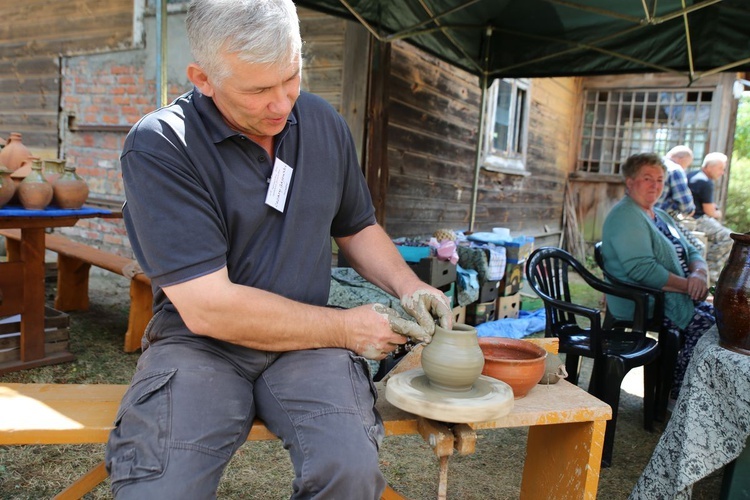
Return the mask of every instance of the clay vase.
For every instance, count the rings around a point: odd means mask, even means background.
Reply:
[[[719,345],[736,352],[750,355],[750,233],[731,233],[731,237],[734,241],[729,257],[719,276],[714,295],[714,307],[719,337]]]
[[[15,183],[13,181],[10,176],[11,173],[10,170],[5,167],[0,166],[0,209],[5,205],[12,199],[16,189]]]
[[[27,147],[22,142],[22,135],[14,131],[7,140],[5,146],[0,152],[0,165],[3,165],[10,170],[14,172],[22,166],[27,160],[31,153]]]
[[[482,372],[484,364],[484,357],[478,342],[476,328],[463,324],[455,324],[451,331],[437,326],[431,342],[423,348],[421,361],[422,367],[431,385],[436,388],[449,391],[469,391]]]
[[[42,173],[42,161],[36,157],[32,162],[32,172],[18,185],[18,197],[24,208],[31,210],[42,210],[51,202],[53,195],[52,185],[47,182]]]
[[[64,160],[61,160],[64,167],[64,173],[52,184],[53,190],[53,197],[55,204],[61,208],[68,209],[80,209],[88,198],[89,190],[87,183],[77,174],[74,166],[70,165],[65,165]]]
[[[61,159],[49,159],[47,160],[43,160],[43,174],[47,181],[54,186],[56,180],[64,174],[65,160]]]

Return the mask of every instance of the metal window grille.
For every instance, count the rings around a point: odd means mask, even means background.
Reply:
[[[693,150],[695,158],[700,161],[708,151],[713,91],[707,90],[624,89],[620,90],[584,90],[584,113],[579,153],[576,170],[604,174],[619,174],[621,165],[629,155],[640,152],[653,152],[664,154],[675,145],[687,145]]]

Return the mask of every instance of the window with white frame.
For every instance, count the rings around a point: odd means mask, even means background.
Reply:
[[[485,134],[483,142],[483,160],[482,165],[485,169],[503,172],[525,172],[526,141],[528,124],[529,90],[529,80],[523,79],[496,79],[487,90],[487,106],[485,114]]]
[[[655,152],[663,155],[673,147],[679,145],[687,145],[693,150],[696,161],[700,161],[708,151],[710,132],[710,120],[714,92],[710,89],[615,89],[609,90],[584,90],[584,104],[581,142],[577,162],[577,170],[602,174],[619,174],[621,165],[630,154],[642,152]]]

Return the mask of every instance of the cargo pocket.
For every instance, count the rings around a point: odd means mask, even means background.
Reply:
[[[357,399],[358,409],[369,438],[379,449],[384,438],[385,432],[382,419],[375,407],[378,395],[374,382],[370,376],[369,364],[365,358],[354,354],[350,353],[352,360],[352,371],[351,375],[355,391],[364,390],[369,390],[369,394],[361,393],[357,393]]]
[[[178,369],[137,373],[123,398],[115,420],[115,427],[110,434],[106,454],[106,462],[113,486],[116,482],[157,477],[163,473],[167,460],[171,426],[171,402],[170,381]]]

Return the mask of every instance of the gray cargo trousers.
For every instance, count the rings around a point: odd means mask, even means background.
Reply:
[[[269,429],[282,439],[284,447],[289,450],[295,474],[291,489],[291,498],[379,499],[385,487],[385,480],[379,469],[378,450],[384,434],[382,420],[374,407],[377,394],[364,359],[345,349],[322,349],[272,353],[253,350],[185,332],[178,334],[172,332],[167,337],[151,343],[140,357],[135,375],[122,401],[106,448],[106,464],[110,474],[113,494],[118,499],[214,499],[222,472],[233,454],[245,441],[255,417],[261,418]],[[263,497],[263,492],[248,492],[248,496]]]

